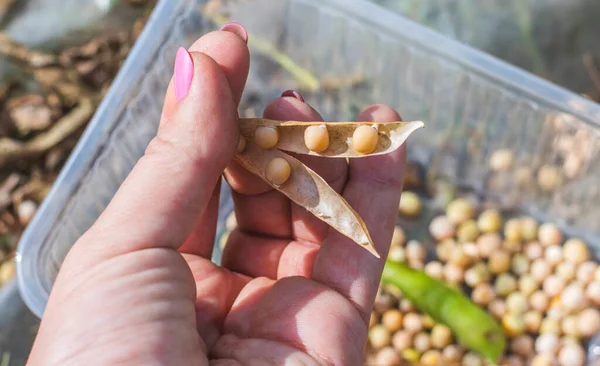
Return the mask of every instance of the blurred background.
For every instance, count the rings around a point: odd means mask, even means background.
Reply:
[[[0,287],[0,362],[0,366],[24,364],[38,325],[38,319],[28,311],[19,298],[14,280],[14,251],[20,237],[46,195],[151,14],[157,0],[0,0]],[[592,100],[600,100],[600,2],[596,0],[371,0],[376,4],[497,57]],[[246,0],[211,0],[210,3],[234,3]]]

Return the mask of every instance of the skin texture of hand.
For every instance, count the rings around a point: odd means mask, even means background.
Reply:
[[[28,365],[357,365],[363,364],[369,317],[385,259],[376,258],[231,161],[237,144],[237,110],[250,68],[246,34],[237,26],[227,30],[206,34],[189,49],[195,67],[190,92],[181,100],[176,99],[173,81],[168,89],[158,133],[97,222],[80,238],[66,258],[54,285]],[[405,148],[388,155],[351,160],[299,157],[347,200],[365,220],[379,252],[386,254],[391,239],[403,180]],[[214,240],[222,172],[233,189],[238,228],[229,238],[221,268],[210,261]],[[318,113],[298,98],[284,97],[275,100],[263,111],[266,119],[321,120]],[[359,120],[400,120],[390,107],[375,105],[360,113]]]

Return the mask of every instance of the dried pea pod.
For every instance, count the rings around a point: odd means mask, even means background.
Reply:
[[[365,223],[355,210],[316,173],[286,152],[319,156],[326,158],[357,158],[391,153],[402,145],[412,132],[424,126],[422,121],[408,122],[317,122],[281,121],[258,118],[240,119],[240,138],[235,160],[248,170],[326,223],[361,246],[379,259],[378,254]]]
[[[304,208],[329,225],[354,241],[377,257],[380,257],[375,248],[369,233],[363,220],[353,208],[315,172],[296,159],[277,149],[261,149],[254,143],[249,141],[243,151],[234,157],[237,162],[252,173],[260,177],[274,188],[281,192],[291,200]],[[286,159],[291,168],[291,174],[284,184],[275,184],[267,179],[267,169],[270,162],[278,158]]]
[[[404,122],[400,121],[392,122],[313,122],[291,121],[281,121],[258,118],[240,119],[240,132],[248,140],[253,140],[257,128],[264,127],[275,127],[279,132],[279,140],[275,148],[289,152],[335,158],[357,158],[368,156],[387,154],[399,148],[414,131],[424,126],[424,122],[418,121]],[[353,134],[359,126],[373,126],[377,131],[379,136],[375,150],[366,154],[356,151],[353,146]],[[307,146],[305,140],[305,130],[312,126],[319,126],[327,129],[329,136],[329,147],[321,152],[311,151]]]
[[[407,298],[419,309],[433,318],[449,327],[463,345],[487,358],[491,363],[496,363],[505,352],[506,344],[506,337],[500,325],[486,312],[475,304],[471,300],[441,281],[432,278],[422,272],[410,268],[404,264],[388,261],[385,266],[382,279],[384,283],[393,285],[402,291],[403,296]]]

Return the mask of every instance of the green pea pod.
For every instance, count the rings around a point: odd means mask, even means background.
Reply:
[[[505,351],[506,339],[502,328],[489,314],[455,289],[451,288],[443,282],[430,277],[423,272],[412,269],[403,264],[388,261],[384,269],[382,279],[383,283],[394,285],[402,291],[403,296],[410,300],[416,307],[437,321],[443,323],[451,329],[460,343],[473,351],[477,352],[493,363],[497,363]]]

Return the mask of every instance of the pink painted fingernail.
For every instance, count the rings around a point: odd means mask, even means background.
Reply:
[[[235,22],[230,22],[223,25],[220,29],[221,31],[225,31],[233,33],[240,37],[246,44],[248,41],[248,33],[246,29],[242,24]]]
[[[175,63],[174,76],[175,90],[176,96],[178,100],[182,100],[188,93],[192,82],[194,70],[194,66],[192,58],[188,51],[184,48],[180,47],[177,52]]]
[[[283,92],[281,96],[284,97],[293,97],[303,102],[305,101],[301,94],[300,94],[294,90],[287,90]]]

